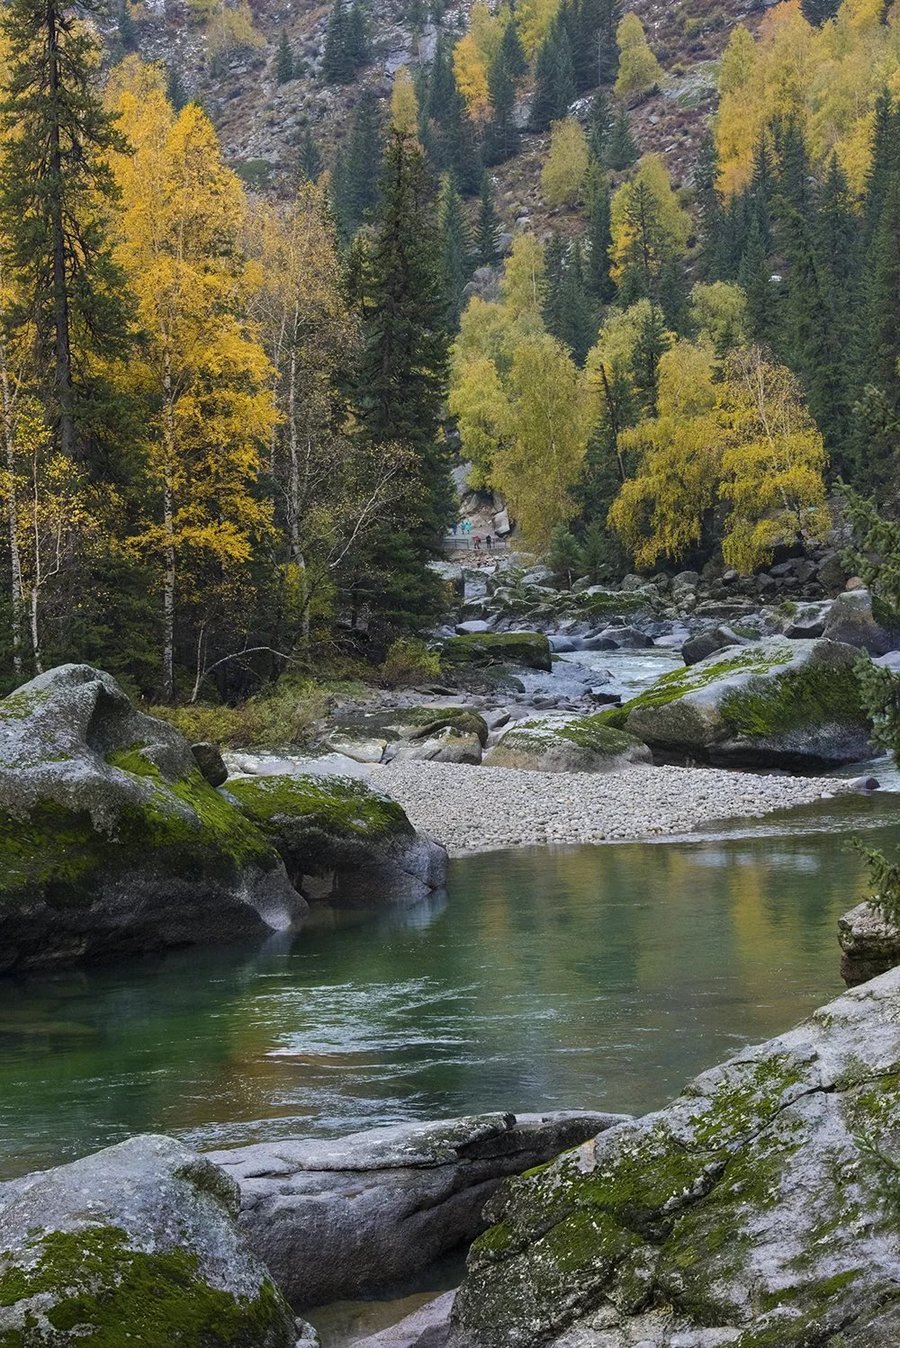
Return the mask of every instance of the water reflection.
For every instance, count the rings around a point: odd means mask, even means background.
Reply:
[[[260,948],[186,952],[110,968],[0,985],[0,1175],[57,1162],[145,1129],[177,1133],[205,1147],[300,1131],[325,1135],[398,1119],[432,1117],[485,1109],[575,1107],[645,1110],[665,1102],[692,1074],[742,1043],[770,1036],[840,989],[834,921],[862,892],[861,863],[839,831],[890,819],[895,802],[877,796],[794,813],[787,837],[742,824],[734,837],[697,842],[546,849],[479,855],[453,862],[449,894],[420,907],[343,920],[327,916],[294,939],[274,938]]]

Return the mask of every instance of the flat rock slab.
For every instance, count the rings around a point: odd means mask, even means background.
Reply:
[[[582,1112],[539,1115],[490,1114],[437,1122],[373,1129],[332,1141],[288,1140],[211,1153],[209,1157],[237,1182],[241,1192],[240,1227],[253,1251],[266,1263],[292,1303],[306,1307],[371,1293],[423,1270],[448,1251],[471,1241],[484,1227],[482,1209],[503,1178],[524,1172],[622,1121],[625,1116]]]

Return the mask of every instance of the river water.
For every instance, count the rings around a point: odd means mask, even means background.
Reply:
[[[58,1163],[147,1129],[173,1133],[202,1148],[298,1133],[326,1136],[393,1121],[434,1118],[474,1111],[570,1108],[644,1111],[664,1104],[691,1075],[752,1041],[770,1037],[840,991],[835,919],[864,893],[861,862],[845,841],[855,830],[883,843],[896,833],[898,796],[878,795],[833,801],[703,839],[479,854],[452,862],[448,894],[413,909],[322,918],[291,939],[274,939],[262,947],[196,951],[0,984],[0,1177]]]

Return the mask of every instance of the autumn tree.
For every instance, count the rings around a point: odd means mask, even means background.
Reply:
[[[618,71],[614,87],[616,96],[626,100],[634,100],[656,89],[663,76],[662,70],[647,41],[643,26],[637,15],[630,11],[623,16],[616,33],[619,55]]]
[[[575,117],[552,123],[549,153],[541,173],[541,188],[546,203],[551,206],[575,205],[580,199],[589,163],[589,154],[584,131]]]

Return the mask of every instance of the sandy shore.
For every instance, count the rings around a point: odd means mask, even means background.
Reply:
[[[701,825],[743,817],[760,817],[778,809],[809,803],[847,789],[842,781],[821,777],[761,776],[722,770],[666,766],[633,768],[612,774],[552,773],[425,762],[394,763],[370,770],[369,781],[403,805],[412,823],[454,852],[550,843],[592,843],[690,833]]]

